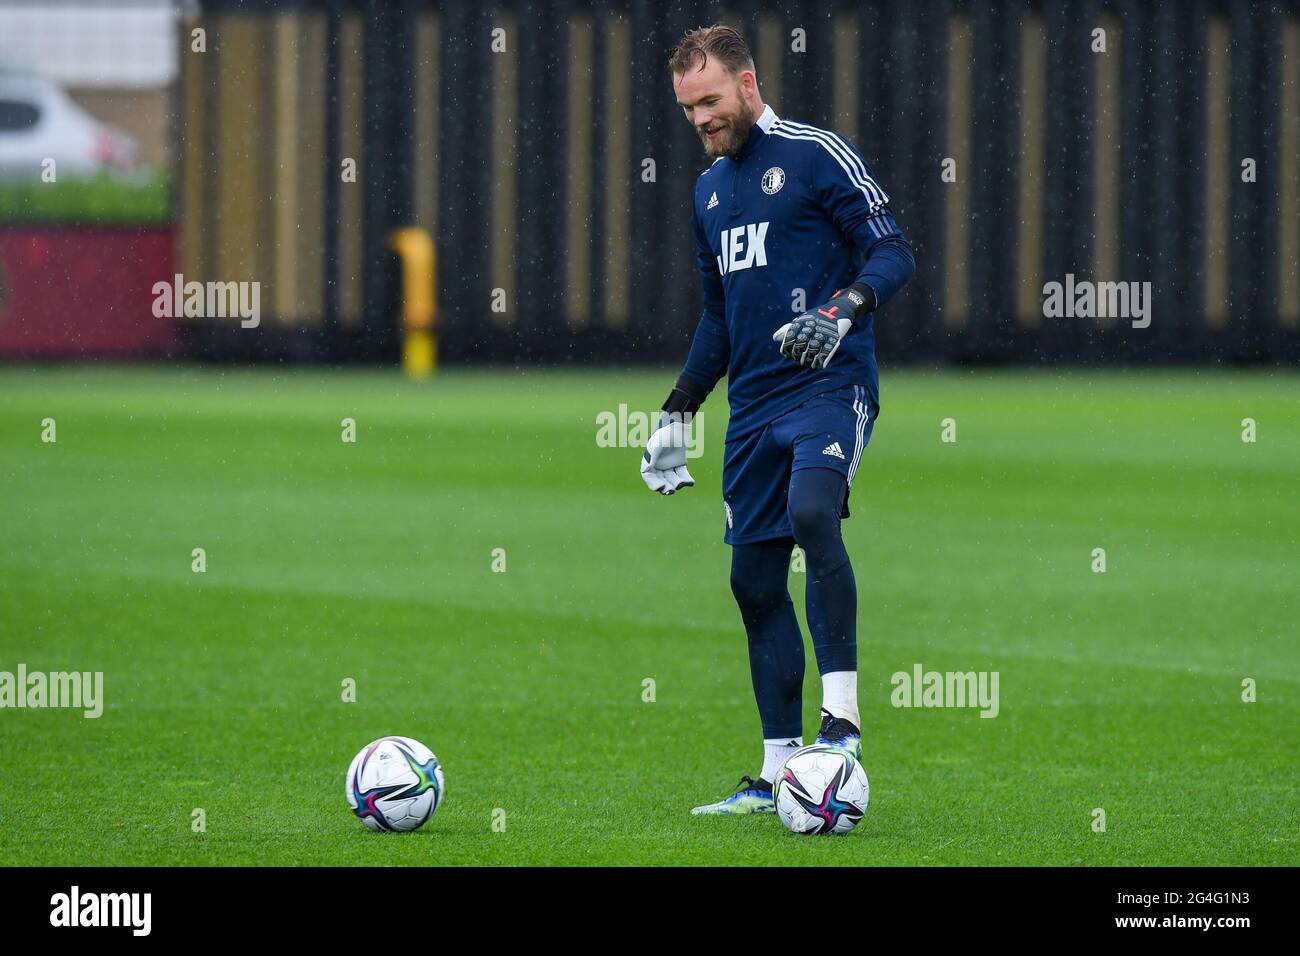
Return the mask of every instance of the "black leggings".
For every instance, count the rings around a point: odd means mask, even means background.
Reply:
[[[799,736],[802,728],[801,693],[804,674],[804,645],[787,585],[790,556],[796,542],[804,552],[807,566],[806,611],[820,674],[856,670],[856,583],[840,531],[840,514],[847,490],[846,479],[833,469],[815,468],[794,471],[790,482],[787,508],[794,537],[733,546],[731,584],[748,636],[751,675],[765,738]]]

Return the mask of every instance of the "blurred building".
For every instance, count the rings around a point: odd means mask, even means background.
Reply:
[[[232,322],[187,322],[200,355],[392,355],[398,289],[389,238],[398,226],[422,226],[437,241],[440,345],[447,359],[680,361],[700,313],[700,284],[690,225],[693,186],[708,160],[671,94],[667,55],[684,30],[720,20],[740,27],[754,49],[760,88],[779,115],[843,133],[873,165],[917,254],[918,274],[875,324],[880,352],[891,360],[1032,362],[1295,361],[1300,355],[1300,4],[1059,0],[655,0],[409,0],[267,3],[207,0],[191,25],[207,31],[208,53],[181,55],[178,89],[178,257],[185,273],[263,282],[268,320],[252,336]],[[1091,308],[1126,291],[1146,308]],[[1080,308],[1057,312],[1051,301],[1078,292]],[[355,163],[355,180],[339,176],[346,162]]]
[[[151,164],[168,164],[173,157],[169,94],[178,70],[176,32],[181,10],[171,0],[107,0],[67,3],[56,0],[7,0],[0,8],[0,70],[41,75],[61,85],[74,99],[96,117],[132,136],[140,149],[140,158]]]

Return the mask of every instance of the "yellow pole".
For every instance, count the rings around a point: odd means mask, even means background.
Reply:
[[[403,227],[394,230],[390,238],[390,246],[398,255],[402,263],[403,288],[402,359],[404,370],[410,377],[420,379],[430,377],[436,369],[436,337],[433,330],[436,318],[435,276],[436,272],[435,249],[432,238],[426,230],[418,227]]]

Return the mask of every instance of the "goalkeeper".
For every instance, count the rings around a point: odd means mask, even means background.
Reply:
[[[726,26],[689,31],[673,51],[669,65],[677,100],[713,161],[695,186],[693,228],[705,304],[683,371],[665,404],[662,424],[647,444],[640,471],[650,489],[668,495],[694,483],[686,468],[684,420],[696,412],[725,373],[730,411],[723,466],[725,538],[732,550],[731,586],[747,633],[750,669],[763,734],[764,760],[756,776],[745,775],[735,793],[694,813],[772,812],[772,783],[783,760],[802,744],[803,640],[787,585],[789,561],[796,542],[807,555],[806,612],[823,689],[819,741],[860,753],[860,721],[857,698],[856,581],[840,532],[851,486],[880,408],[872,317],[914,274],[913,253],[892,215],[889,198],[857,151],[837,134],[778,117],[760,98],[752,57],[740,34]]]

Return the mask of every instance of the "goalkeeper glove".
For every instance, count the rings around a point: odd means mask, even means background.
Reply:
[[[813,310],[803,313],[773,333],[773,340],[779,342],[781,353],[800,366],[815,369],[825,367],[831,360],[852,327],[856,318],[873,310],[876,305],[874,291],[866,284],[856,283],[845,290],[837,292],[829,301]]]
[[[642,478],[650,489],[665,495],[671,495],[680,488],[694,486],[694,480],[686,467],[686,448],[689,425],[678,415],[665,413],[661,419],[660,426],[652,435],[646,445],[641,465]]]
[[[646,445],[640,467],[642,478],[650,489],[666,496],[674,493],[680,488],[694,486],[694,480],[686,467],[686,452],[690,418],[699,408],[708,391],[682,375],[665,402],[658,429],[652,434]]]

